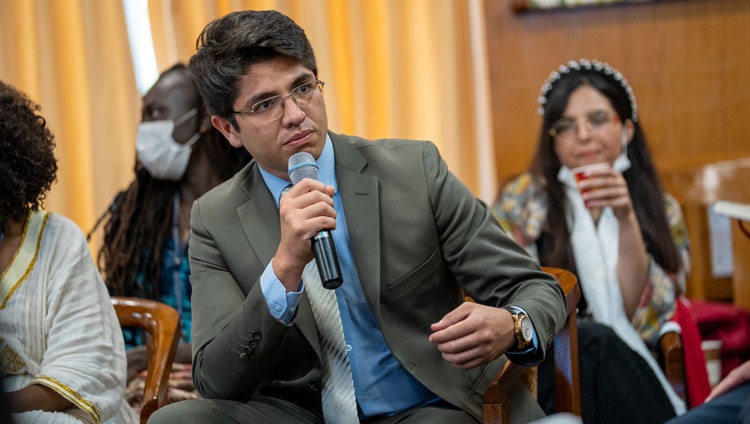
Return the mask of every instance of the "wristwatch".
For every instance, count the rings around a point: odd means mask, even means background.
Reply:
[[[511,314],[514,320],[514,332],[517,342],[516,349],[521,350],[529,346],[533,338],[533,326],[528,316],[520,308],[514,307],[505,307]]]

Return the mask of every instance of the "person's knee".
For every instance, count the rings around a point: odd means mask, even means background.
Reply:
[[[148,424],[169,424],[178,423],[201,422],[211,422],[212,408],[210,403],[200,400],[185,400],[173,403],[160,408],[150,415],[148,420]]]

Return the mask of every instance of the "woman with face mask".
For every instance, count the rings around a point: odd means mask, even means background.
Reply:
[[[139,125],[136,145],[139,160],[153,178],[170,181],[180,181],[184,175],[191,156],[193,146],[201,136],[201,132],[197,132],[184,143],[177,142],[173,136],[175,129],[197,114],[197,109],[193,108],[175,120],[158,120],[148,121],[144,116],[144,121]]]
[[[104,242],[98,256],[99,266],[111,295],[147,298],[163,302],[177,309],[181,319],[182,337],[170,380],[170,400],[196,397],[190,373],[191,351],[191,316],[188,250],[191,204],[201,195],[232,176],[251,160],[247,150],[232,148],[212,126],[204,108],[201,97],[185,66],[177,64],[160,75],[159,79],[143,98],[142,117],[137,136],[137,158],[134,169],[135,178],[128,188],[117,194],[112,204],[99,220],[89,235],[104,221]],[[124,333],[128,356],[128,389],[126,394],[134,407],[138,408],[147,364],[146,350],[142,333],[126,329]]]

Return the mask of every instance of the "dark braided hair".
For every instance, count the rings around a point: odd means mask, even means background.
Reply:
[[[180,182],[154,179],[136,158],[134,170],[136,176],[127,189],[117,194],[109,209],[103,214],[89,235],[106,219],[104,230],[104,243],[98,254],[98,262],[111,295],[140,297],[158,300],[160,296],[158,283],[164,259],[164,244],[172,234],[173,200],[179,188]],[[210,126],[193,148],[204,148],[214,170],[223,182],[228,179],[252,159],[245,149],[232,147],[218,130]],[[162,77],[172,72],[180,72],[194,89],[193,102],[198,111],[196,122],[200,123],[207,113],[198,90],[183,64],[178,64],[163,73]]]
[[[38,112],[42,109],[24,94],[8,84],[0,81],[0,234],[4,231],[5,220],[11,218],[17,221],[27,215],[31,210],[36,211],[42,207],[47,192],[56,178],[57,162],[53,152],[55,147],[54,136],[46,125],[46,120]]]

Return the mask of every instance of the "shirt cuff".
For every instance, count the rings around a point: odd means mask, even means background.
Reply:
[[[287,293],[285,288],[276,275],[272,266],[272,260],[265,269],[260,278],[261,289],[267,304],[270,314],[285,325],[290,326],[299,302],[299,299],[304,289],[303,283],[300,284],[299,291]]]

